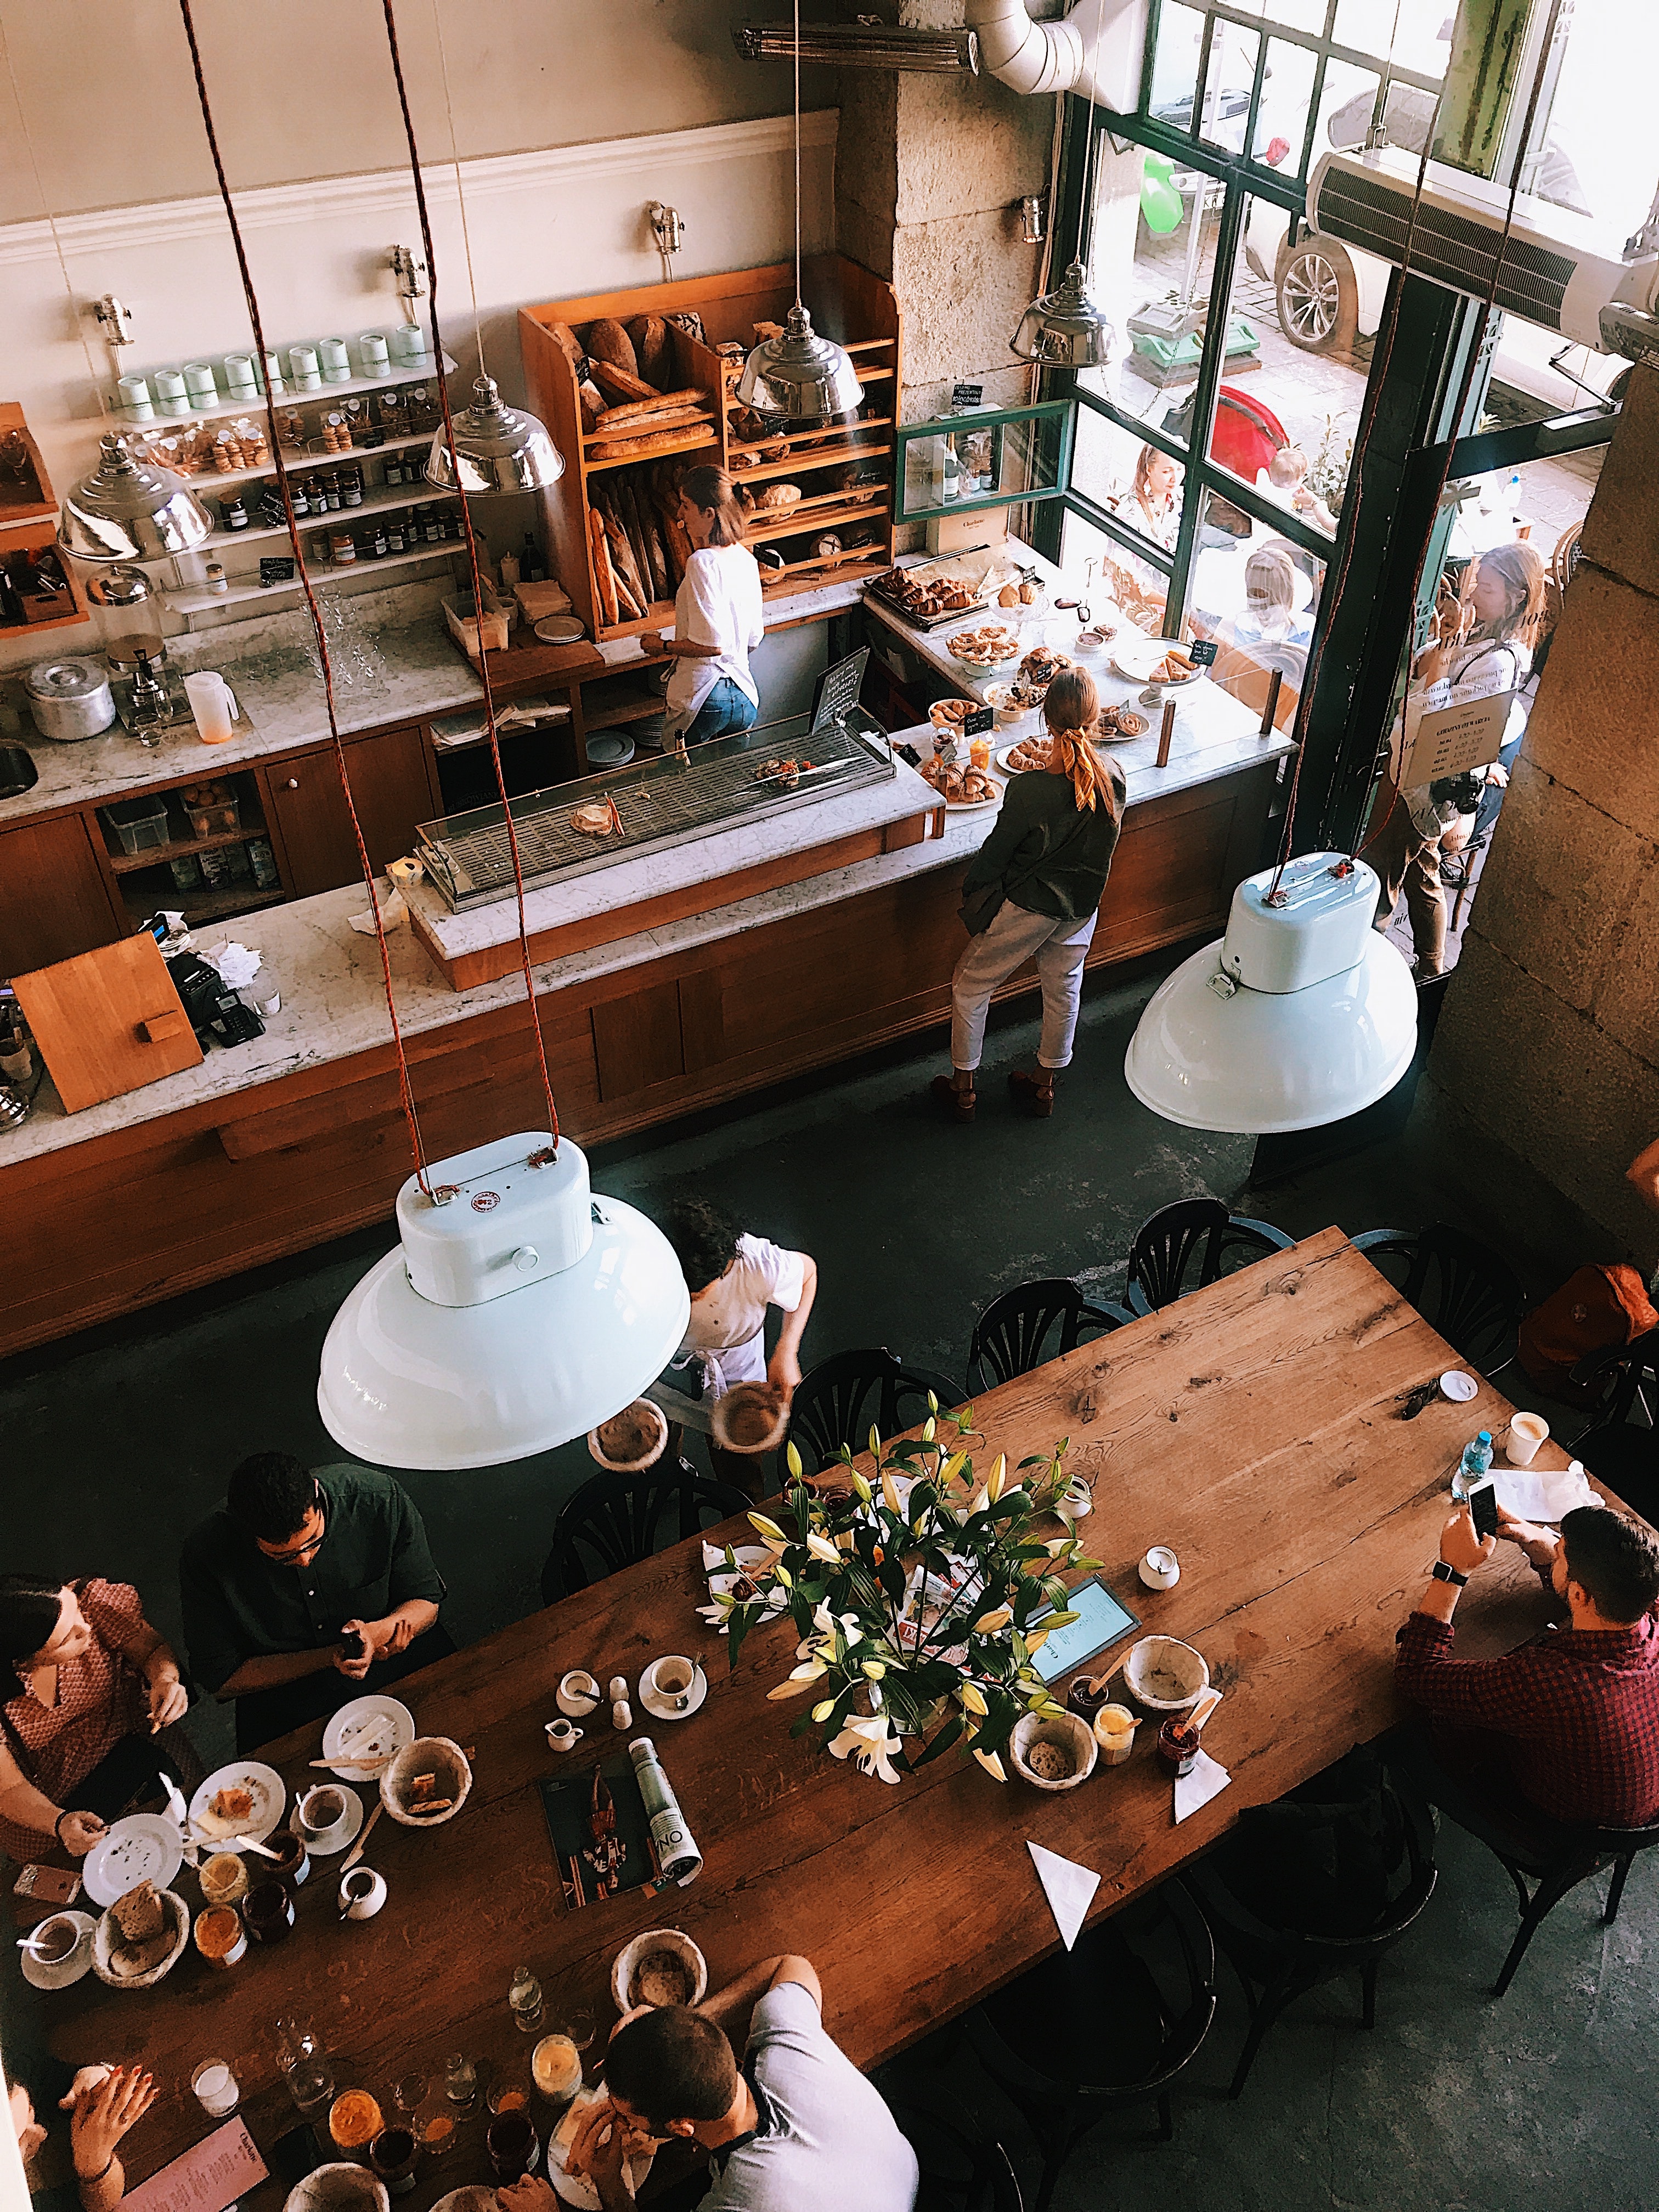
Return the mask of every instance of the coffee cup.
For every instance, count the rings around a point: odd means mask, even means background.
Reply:
[[[301,1830],[308,1842],[315,1843],[328,1839],[340,1828],[346,1816],[346,1794],[339,1786],[324,1784],[312,1788],[301,1801],[299,1810]]]
[[[684,1712],[689,1706],[696,1674],[695,1664],[690,1658],[678,1655],[671,1655],[658,1659],[652,1670],[653,1692],[659,1700],[674,1712]]]
[[[62,1965],[73,1954],[82,1939],[82,1929],[68,1915],[59,1914],[42,1922],[33,1930],[31,1940],[33,1955],[40,1966],[48,1966]]]
[[[550,1750],[558,1753],[568,1753],[580,1741],[584,1732],[568,1718],[561,1717],[545,1723],[544,1732]]]
[[[1519,1468],[1528,1467],[1550,1433],[1548,1422],[1536,1413],[1522,1412],[1512,1416],[1504,1445],[1505,1456],[1510,1465]]]
[[[359,1921],[371,1918],[380,1910],[386,1899],[387,1887],[383,1875],[368,1867],[359,1867],[344,1875],[339,1885],[338,1901],[343,1916]]]
[[[591,1674],[582,1669],[568,1670],[558,1684],[557,1700],[561,1711],[573,1718],[582,1718],[595,1710],[602,1699],[601,1686]]]
[[[1139,1565],[1139,1572],[1140,1581],[1148,1589],[1164,1590],[1173,1588],[1179,1580],[1181,1571],[1178,1559],[1173,1550],[1164,1546],[1153,1546],[1148,1550]]]

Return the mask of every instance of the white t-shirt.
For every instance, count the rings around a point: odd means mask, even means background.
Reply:
[[[760,2123],[754,2136],[735,2145],[699,2212],[913,2212],[919,2185],[918,2160],[879,2094],[827,2034],[810,1991],[787,1981],[763,1995],[755,2009],[744,2065],[755,2088]]]
[[[738,1382],[765,1381],[764,1321],[769,1304],[793,1314],[799,1307],[805,1286],[805,1255],[746,1233],[738,1238],[735,1258],[706,1294],[692,1300],[685,1335],[675,1358],[696,1354],[702,1362],[702,1393],[694,1400],[674,1388],[676,1369],[671,1366],[647,1393],[673,1420],[708,1433],[712,1404]]]
[[[745,545],[708,547],[692,553],[676,599],[676,638],[719,648],[714,657],[676,659],[665,695],[669,709],[689,722],[720,680],[728,678],[758,704],[758,691],[749,669],[748,657],[764,636],[763,605],[758,566]]]

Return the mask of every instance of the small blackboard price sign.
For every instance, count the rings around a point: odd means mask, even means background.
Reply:
[[[1218,650],[1217,642],[1212,640],[1194,641],[1185,648],[1187,655],[1196,666],[1209,666],[1216,660]]]
[[[259,561],[259,581],[261,587],[269,587],[293,581],[295,574],[296,563],[292,556],[262,556]]]
[[[988,733],[994,727],[994,715],[991,708],[985,707],[970,713],[964,718],[961,726],[961,734],[964,739]]]

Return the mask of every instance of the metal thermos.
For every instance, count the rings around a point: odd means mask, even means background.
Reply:
[[[107,729],[116,719],[116,708],[104,661],[89,658],[64,657],[33,665],[26,674],[25,687],[33,719],[43,736],[63,742],[90,738]]]
[[[702,1869],[702,1860],[650,1737],[640,1737],[629,1743],[653,1843],[664,1878],[687,1887]]]

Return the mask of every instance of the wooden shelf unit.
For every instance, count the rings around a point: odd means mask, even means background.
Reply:
[[[32,477],[19,483],[9,477],[0,479],[0,532],[8,532],[18,526],[58,517],[58,501],[37,443],[28,428],[22,407],[15,401],[0,401],[0,441],[14,431],[20,434],[29,459]],[[9,539],[0,538],[0,544],[10,545]]]
[[[695,456],[729,469],[733,455],[749,460],[759,448],[732,435],[736,374],[714,349],[724,342],[751,347],[756,321],[781,321],[793,300],[793,264],[780,264],[521,308],[518,323],[530,400],[569,464],[547,496],[553,563],[577,613],[596,639],[618,638],[672,627],[673,603],[658,599],[644,617],[602,623],[592,555],[590,479],[637,468],[643,477],[663,463]],[[827,254],[806,261],[802,295],[817,330],[848,346],[872,392],[864,415],[841,434],[816,429],[788,434],[789,457],[735,471],[738,482],[756,483],[850,463],[878,466],[883,489],[863,506],[837,500],[796,519],[796,509],[774,521],[755,516],[746,532],[748,543],[769,544],[817,532],[838,522],[874,524],[878,538],[831,567],[813,560],[787,561],[784,570],[763,572],[769,588],[816,569],[824,580],[878,573],[893,562],[893,444],[890,438],[868,443],[867,433],[890,431],[902,361],[902,319],[892,288],[845,257]],[[559,323],[578,330],[601,318],[621,321],[692,310],[702,316],[706,345],[673,328],[673,389],[696,389],[715,419],[707,430],[693,423],[645,459],[590,459],[589,447],[605,442],[604,420],[590,433],[583,422],[574,371],[551,332]]]
[[[0,623],[0,639],[15,639],[41,635],[69,627],[88,623],[91,615],[78,577],[68,556],[60,556],[58,565],[66,580],[72,611],[19,624]],[[0,563],[8,562],[11,556],[55,545],[57,532],[57,508],[53,506],[51,518],[0,527]]]

